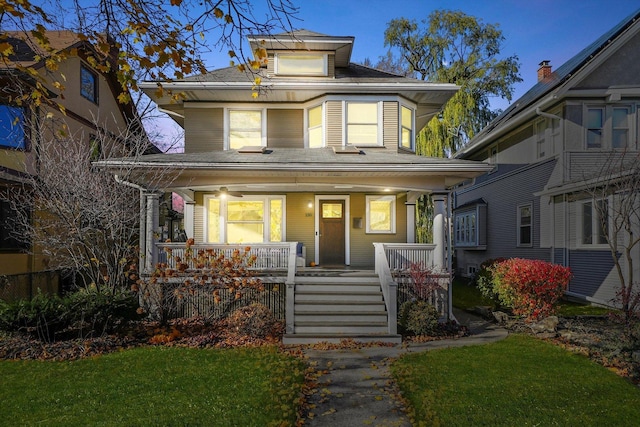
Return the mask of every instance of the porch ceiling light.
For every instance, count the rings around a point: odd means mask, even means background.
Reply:
[[[227,196],[238,197],[243,197],[242,193],[234,191],[229,191],[227,187],[220,187],[220,189],[214,192],[214,196],[218,196],[221,198],[226,198]]]

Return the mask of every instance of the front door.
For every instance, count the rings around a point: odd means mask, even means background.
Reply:
[[[321,266],[345,266],[345,200],[320,200],[319,211],[319,262]]]

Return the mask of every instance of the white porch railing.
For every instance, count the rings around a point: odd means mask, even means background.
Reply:
[[[423,268],[432,270],[429,280],[435,281],[439,288],[428,295],[428,302],[438,309],[445,318],[451,318],[451,275],[446,271],[435,271],[435,259],[434,254],[437,246],[432,244],[396,243],[374,243],[375,251],[375,266],[376,272],[379,276],[383,293],[389,314],[390,329],[398,325],[391,325],[391,318],[397,319],[397,310],[398,302],[402,303],[410,299],[413,285],[410,275],[411,265],[416,264]],[[398,294],[399,288],[403,289],[402,294]],[[392,311],[396,316],[391,316]]]
[[[392,335],[397,335],[397,285],[392,276],[389,266],[388,257],[383,243],[374,243],[375,263],[375,271],[379,278],[388,315],[388,333]]]
[[[394,244],[385,243],[383,245],[385,254],[391,271],[405,271],[410,269],[412,263],[421,264],[428,268],[434,267],[434,253],[436,246],[435,244],[418,244],[414,243]]]
[[[186,257],[186,243],[158,243],[158,262],[166,263],[169,268],[177,268],[176,258],[180,258],[183,263],[187,263],[189,269],[196,269],[197,267],[193,258],[200,251],[212,251],[217,254],[223,253],[225,257],[232,257],[235,250],[239,250],[242,254],[248,246],[250,255],[256,255],[256,262],[250,267],[251,270],[272,272],[276,275],[286,276],[286,283],[294,283],[296,268],[296,254],[297,242],[284,242],[282,243],[263,243],[241,244],[196,244],[189,246],[193,251],[194,256]]]

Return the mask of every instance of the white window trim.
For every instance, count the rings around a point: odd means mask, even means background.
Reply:
[[[594,198],[580,200],[576,202],[576,208],[577,210],[576,215],[577,219],[576,223],[577,227],[576,234],[576,247],[580,249],[593,249],[598,250],[605,249],[609,249],[609,244],[606,242],[604,243],[583,243],[583,224],[584,220],[583,213],[583,206],[587,203],[595,203],[601,200],[607,200],[608,204],[608,210],[607,214],[609,219],[607,233],[607,237],[611,238],[611,221],[612,205],[613,201],[611,197],[607,197],[603,198],[592,199]],[[596,210],[592,210],[592,233],[593,233],[600,228],[599,219],[594,215]],[[592,237],[592,242],[593,242],[593,235]]]
[[[203,233],[203,241],[206,243],[211,243],[226,244],[227,240],[227,204],[228,200],[236,200],[238,201],[247,200],[251,201],[260,200],[264,202],[264,215],[263,242],[244,242],[247,243],[270,243],[270,201],[279,199],[282,200],[282,230],[281,243],[286,241],[286,195],[247,195],[242,198],[229,196],[222,198],[218,196],[210,195],[205,195],[203,200],[204,202]],[[218,217],[220,233],[220,242],[210,242],[208,239],[208,221],[209,211],[208,207],[211,199],[220,199],[220,217]]]
[[[454,215],[453,234],[454,246],[462,248],[473,248],[479,246],[479,214],[478,209],[476,206],[474,209],[466,210],[458,212]],[[462,216],[469,216],[472,215],[475,217],[475,232],[473,237],[471,240],[467,241],[458,240],[457,225],[458,227],[458,218]]]
[[[405,150],[409,150],[415,152],[416,149],[415,144],[416,135],[415,126],[416,128],[415,121],[416,111],[415,107],[403,103],[399,103],[399,111],[398,120],[399,128],[398,143],[398,147]],[[404,128],[402,122],[402,107],[409,109],[411,112],[411,128],[410,147],[406,147],[402,145],[402,133]]]
[[[582,146],[584,151],[595,151],[626,150],[635,150],[637,145],[636,109],[634,104],[627,103],[603,104],[595,104],[589,103],[583,105],[583,141]],[[629,117],[628,128],[628,136],[627,147],[621,148],[613,148],[612,144],[613,138],[613,108],[627,108]],[[587,148],[588,129],[587,124],[588,111],[591,109],[603,109],[603,119],[601,143],[601,147]]]
[[[303,122],[304,130],[304,148],[312,148],[308,145],[310,144],[309,137],[309,111],[314,108],[321,107],[321,125],[322,143],[321,147],[313,147],[316,148],[326,147],[325,121],[325,102],[305,108],[304,113],[304,124]]]
[[[230,111],[261,111],[261,146],[266,147],[267,145],[267,109],[263,107],[259,108],[253,107],[236,107],[230,108],[226,107],[228,108],[224,108],[224,150],[230,150]]]
[[[343,146],[348,146],[348,120],[347,107],[349,103],[364,103],[377,104],[377,142],[370,144],[358,144],[357,146],[367,147],[382,146],[384,145],[383,132],[383,101],[370,99],[364,99],[355,98],[351,99],[342,100],[342,122],[343,124],[342,129],[343,133],[342,137],[343,141]]]
[[[396,208],[397,200],[395,195],[365,195],[366,203],[366,234],[396,234]],[[370,215],[370,201],[380,201],[382,200],[391,202],[391,210],[390,214],[391,230],[373,230],[370,228],[371,224]]]
[[[533,203],[530,202],[517,205],[517,214],[516,212],[517,220],[517,234],[516,239],[517,243],[517,247],[533,247],[534,233],[534,216]],[[530,225],[529,223],[530,231],[530,243],[522,243],[520,240],[522,223],[521,225],[521,208],[528,207],[530,211]]]
[[[547,157],[548,141],[547,137],[549,132],[549,122],[545,117],[534,122],[535,154],[535,159],[542,159]],[[540,147],[542,147],[542,155],[541,152]]]
[[[328,54],[326,53],[295,52],[281,53],[276,52],[274,55],[274,71],[275,75],[299,76],[310,77],[316,76],[323,77],[328,76]],[[307,56],[312,56],[317,55],[322,57],[323,63],[323,68],[322,72],[318,73],[307,73],[285,74],[281,74],[279,71],[279,61],[280,57]]]

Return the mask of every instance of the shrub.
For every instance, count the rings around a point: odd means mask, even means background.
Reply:
[[[269,308],[262,304],[254,303],[247,306],[242,307],[234,311],[228,318],[228,326],[230,330],[242,335],[262,339],[272,335],[278,322]]]
[[[55,334],[69,326],[72,321],[72,314],[68,308],[64,299],[56,294],[52,295],[46,295],[38,292],[31,300],[23,299],[8,303],[3,301],[0,306],[0,328],[8,332],[24,331],[44,341],[51,342],[55,340]]]
[[[101,334],[114,331],[117,327],[122,326],[132,320],[139,318],[138,309],[139,307],[137,295],[133,292],[129,291],[118,291],[114,292],[106,291],[102,291],[95,288],[82,289],[68,296],[68,306],[73,313],[74,325],[82,336]]]
[[[417,335],[437,335],[438,329],[438,321],[440,314],[434,306],[422,300],[414,300],[406,302],[400,307],[398,325],[407,332]]]
[[[80,290],[66,296],[37,294],[32,300],[19,300],[9,303],[0,301],[0,329],[10,332],[26,332],[41,340],[48,342],[55,341],[58,335],[65,330],[73,331],[82,337],[111,331],[116,327],[138,317],[137,310],[139,306],[135,294],[131,292],[108,292],[95,289]]]
[[[495,301],[496,305],[501,304],[497,294],[494,290],[492,281],[493,277],[491,269],[495,264],[505,261],[507,258],[493,258],[486,260],[480,264],[480,268],[476,275],[474,280],[477,288],[482,294],[484,296]]]
[[[524,316],[528,319],[537,319],[553,313],[557,302],[562,297],[571,277],[570,268],[538,260],[513,258],[495,264],[489,269],[492,275],[493,290],[497,295],[501,304],[512,309],[514,314]]]

